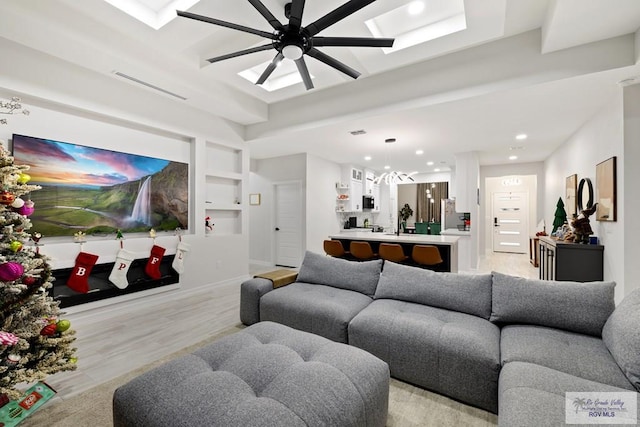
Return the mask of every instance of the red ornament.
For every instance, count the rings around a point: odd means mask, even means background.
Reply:
[[[37,280],[35,277],[31,276],[26,276],[23,280],[22,282],[26,285],[29,286],[36,284]]]
[[[55,334],[57,329],[57,325],[55,323],[51,323],[47,325],[40,331],[40,333],[41,335],[46,336],[51,336]]]
[[[24,269],[22,265],[18,263],[14,262],[8,262],[0,265],[0,281],[12,281],[16,280],[21,277],[24,273]]]
[[[13,203],[16,197],[13,193],[10,192],[5,190],[5,191],[0,192],[0,204],[7,205],[9,205]]]

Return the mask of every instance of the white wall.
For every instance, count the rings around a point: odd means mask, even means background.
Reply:
[[[556,204],[559,197],[565,197],[565,178],[573,174],[578,174],[578,180],[589,177],[596,186],[595,174],[596,164],[613,156],[623,157],[624,137],[623,102],[622,88],[615,97],[605,103],[601,111],[585,124],[545,161],[544,204],[544,216],[546,224],[552,224]],[[591,224],[594,233],[605,247],[604,254],[604,279],[616,281],[616,301],[620,301],[625,293],[624,260],[625,235],[626,237],[624,216],[619,214],[617,222],[597,222],[592,215]],[[623,194],[624,183],[621,179],[624,175],[623,168],[619,167],[618,174],[618,194]],[[624,213],[625,197],[618,197],[618,213]]]
[[[329,235],[340,232],[340,223],[343,215],[335,212],[336,199],[337,195],[335,185],[341,175],[341,166],[335,163],[312,155],[307,155],[307,172],[306,225],[306,250],[318,253],[324,253],[323,242]]]
[[[624,255],[624,294],[628,295],[632,290],[640,288],[640,263],[637,256],[640,250],[640,244],[638,240],[640,233],[640,221],[635,219],[640,211],[640,199],[637,184],[640,180],[640,169],[637,164],[640,157],[640,83],[624,88],[623,94],[624,98],[624,154],[623,161],[618,160],[618,222],[624,225],[624,235],[628,237],[624,241],[623,251]],[[640,31],[637,31],[638,41],[637,47],[640,52]],[[619,204],[622,198],[623,203]]]
[[[270,265],[275,265],[275,238],[274,234],[275,224],[274,185],[279,183],[292,182],[301,182],[303,190],[302,228],[303,244],[303,249],[306,244],[306,232],[307,224],[305,220],[306,214],[305,202],[306,196],[307,154],[297,154],[293,155],[252,161],[249,182],[249,193],[261,193],[261,205],[249,207],[249,254],[250,262],[255,264]]]
[[[0,63],[0,97],[7,99],[13,96],[23,97],[23,103],[32,113],[28,116],[17,115],[7,117],[9,123],[0,127],[0,139],[8,140],[15,133],[47,138],[145,155],[190,162],[190,231],[183,239],[192,246],[185,260],[185,272],[180,278],[181,292],[214,285],[248,276],[248,239],[246,231],[240,235],[204,237],[204,174],[206,170],[205,141],[238,147],[246,147],[241,137],[241,127],[170,99],[166,96],[119,81],[113,78],[65,63],[42,53],[21,48],[4,40],[0,40],[3,59]],[[52,258],[52,267],[57,268],[72,267],[80,245],[62,239],[44,237],[41,251]],[[100,255],[99,263],[113,262],[119,245],[112,239],[89,238],[82,250]],[[153,241],[147,235],[125,236],[124,246],[141,258],[147,257]],[[159,233],[155,243],[166,248],[166,254],[174,254],[177,238],[172,234]],[[95,313],[108,312],[99,308]],[[115,302],[130,298],[119,298]]]

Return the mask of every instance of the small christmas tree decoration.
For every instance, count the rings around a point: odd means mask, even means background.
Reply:
[[[71,325],[71,323],[69,320],[63,319],[56,322],[56,332],[63,332],[69,329]]]
[[[567,214],[564,208],[564,204],[561,196],[558,201],[556,206],[556,210],[554,214],[554,220],[553,224],[554,228],[553,227],[552,233],[556,231],[559,228],[563,226],[563,224],[567,222]]]
[[[44,336],[50,336],[54,335],[57,331],[57,327],[55,323],[50,323],[43,328],[41,329],[40,334]]]

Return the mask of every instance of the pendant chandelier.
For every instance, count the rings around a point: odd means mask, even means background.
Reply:
[[[397,184],[401,183],[414,182],[413,176],[418,172],[413,172],[407,173],[400,171],[390,171],[383,173],[374,179],[374,184],[379,184],[383,182],[388,185],[391,184]],[[392,169],[391,168],[388,161],[388,149],[385,149],[386,160],[384,168],[386,170]],[[395,142],[397,140],[394,138],[389,138],[385,140],[385,144],[390,144]]]

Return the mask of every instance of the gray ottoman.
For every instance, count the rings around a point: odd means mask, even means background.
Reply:
[[[171,361],[141,375],[116,390],[113,399],[114,426],[384,426],[387,421],[389,385],[389,369],[387,364],[363,350],[271,322],[261,322],[219,340],[190,354]]]

